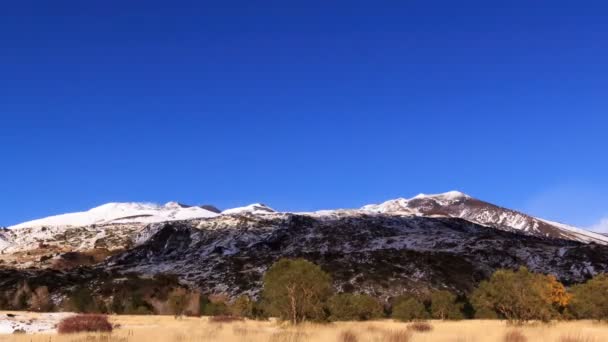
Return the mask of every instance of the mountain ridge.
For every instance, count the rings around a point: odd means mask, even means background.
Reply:
[[[102,224],[144,224],[197,219],[211,218],[222,215],[278,215],[290,213],[319,216],[328,215],[353,215],[360,212],[393,215],[433,217],[450,217],[461,218],[480,225],[510,231],[518,231],[525,234],[572,240],[587,243],[591,242],[608,244],[608,236],[568,225],[539,218],[483,201],[458,191],[450,191],[445,193],[435,194],[420,194],[409,199],[403,198],[392,199],[379,204],[369,204],[360,208],[325,210],[313,212],[280,212],[258,202],[247,206],[228,209],[221,211],[212,206],[194,206],[182,204],[178,202],[169,202],[163,205],[151,203],[129,202],[113,202],[104,204],[86,211],[57,215],[26,222],[9,227],[11,230],[23,228],[50,227],[78,227]],[[0,249],[2,249],[2,237],[0,233]]]
[[[580,283],[600,273],[608,272],[608,236],[600,236],[572,227],[540,219],[479,200],[457,191],[433,195],[421,194],[409,199],[402,198],[357,208],[298,213],[277,212],[265,205],[258,203],[217,213],[205,210],[203,217],[192,217],[183,213],[198,213],[201,208],[172,202],[162,205],[130,203],[126,205],[110,203],[79,214],[93,214],[83,218],[76,212],[76,222],[96,222],[85,226],[39,226],[0,230],[0,272],[7,280],[0,279],[0,289],[14,293],[25,280],[33,279],[64,295],[84,282],[94,289],[104,279],[120,279],[127,275],[149,279],[160,275],[172,275],[181,283],[207,294],[225,294],[232,298],[242,294],[258,296],[265,271],[275,262],[283,258],[304,258],[317,264],[332,275],[337,291],[367,293],[384,299],[410,292],[445,289],[465,294],[498,269],[524,266],[535,272],[552,274],[566,284]]]

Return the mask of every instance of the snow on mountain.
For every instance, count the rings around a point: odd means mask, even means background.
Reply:
[[[425,194],[420,194],[410,199],[400,198],[384,202],[380,204],[373,204],[364,206],[362,210],[380,213],[409,213],[424,216],[423,212],[415,205],[411,205],[412,202],[419,201],[432,201],[435,205],[446,206],[451,205],[467,199],[473,198],[459,191],[451,191],[440,194],[433,194],[429,195]]]
[[[0,228],[0,251],[1,251],[9,247],[10,246],[10,242],[9,242],[7,237],[4,236],[4,234],[2,234],[4,230],[3,228]]]
[[[255,203],[247,206],[234,208],[226,210],[221,213],[224,215],[247,214],[255,214],[253,215],[263,214],[276,213],[275,210],[263,204],[259,203]]]
[[[539,218],[539,220],[551,225],[555,226],[578,235],[583,239],[583,242],[604,241],[608,241],[608,237],[607,235],[590,231],[568,225]]]
[[[59,251],[82,251],[97,248],[120,249],[130,241],[139,244],[145,242],[155,231],[143,229],[150,224],[172,221],[210,220],[214,218],[231,221],[240,215],[247,215],[271,217],[284,217],[287,213],[278,212],[263,204],[257,203],[220,212],[216,208],[208,206],[188,206],[173,201],[163,205],[144,203],[108,203],[87,211],[53,216],[16,225],[7,230],[0,230],[0,251],[9,252],[34,250],[41,246],[50,246]],[[537,218],[479,200],[458,191],[452,191],[441,194],[421,194],[409,199],[401,198],[387,201],[383,203],[364,206],[360,209],[342,209],[293,214],[323,220],[330,220],[356,218],[367,215],[392,217],[397,216],[409,216],[435,218],[458,218],[483,226],[506,231],[546,238],[562,239],[588,243],[608,244],[608,236]],[[31,259],[42,256],[32,252]],[[43,248],[39,253],[48,253]]]
[[[566,225],[537,218],[512,210],[500,207],[474,198],[458,191],[451,191],[446,193],[430,195],[421,194],[410,199],[401,198],[384,202],[385,203],[364,206],[361,211],[381,214],[432,217],[445,217],[460,218],[481,225],[508,231],[522,232],[529,235],[565,239],[588,243],[592,242],[604,244],[608,244],[608,238],[602,235]]]
[[[168,221],[183,220],[214,217],[219,214],[200,207],[183,205],[176,202],[170,202],[164,205],[148,203],[108,203],[89,210],[84,212],[80,212],[58,215],[22,223],[8,228],[15,229],[30,227],[59,226],[71,227],[86,226],[97,224],[124,223],[152,223]]]

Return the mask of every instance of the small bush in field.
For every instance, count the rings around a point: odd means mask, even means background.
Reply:
[[[235,316],[225,315],[221,315],[219,316],[213,316],[209,318],[209,322],[214,323],[228,323],[239,322],[244,321],[244,318]]]
[[[504,337],[504,342],[526,342],[527,338],[518,330],[513,330],[508,332],[507,332]]]
[[[416,332],[428,332],[432,330],[433,328],[429,323],[421,321],[417,322],[415,322],[410,324],[408,327],[408,329],[409,329]]]
[[[69,317],[64,319],[58,324],[57,330],[61,334],[65,334],[87,332],[112,332],[113,328],[111,323],[108,320],[107,316],[103,315],[87,314]]]
[[[399,331],[394,331],[386,332],[383,337],[382,340],[384,342],[409,342],[411,338],[411,334],[409,331],[405,330],[397,330]]]
[[[341,333],[339,339],[340,342],[358,342],[358,340],[357,336],[354,332],[350,331],[345,331]]]

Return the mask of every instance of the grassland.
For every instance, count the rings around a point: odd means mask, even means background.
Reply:
[[[429,321],[433,329],[429,332],[415,332],[408,328],[409,324],[390,321],[360,322],[348,322],[328,324],[304,324],[298,327],[293,327],[273,321],[249,321],[226,323],[215,323],[206,318],[189,318],[177,319],[167,316],[112,316],[110,321],[118,327],[111,335],[95,334],[62,335],[50,334],[26,335],[0,335],[0,342],[149,342],[166,341],[189,342],[217,341],[234,342],[313,342],[317,341],[342,342],[448,342],[505,341],[505,334],[516,329],[525,336],[527,341],[568,342],[599,342],[608,341],[608,324],[587,321],[561,322],[546,324],[531,324],[521,327],[512,327],[501,321],[492,321],[472,320],[451,322]]]

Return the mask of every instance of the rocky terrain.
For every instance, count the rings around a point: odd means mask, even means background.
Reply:
[[[264,271],[275,261],[284,257],[303,257],[318,264],[333,276],[335,288],[344,291],[366,292],[385,299],[406,292],[424,291],[430,288],[446,288],[464,294],[498,268],[513,268],[524,265],[537,272],[554,274],[566,284],[581,282],[600,272],[608,272],[608,237],[576,228],[536,218],[487,203],[458,192],[436,195],[420,195],[410,199],[399,199],[351,210],[334,210],[306,213],[282,213],[260,204],[218,212],[207,208],[170,203],[164,206],[128,204],[112,204],[81,213],[69,214],[38,220],[0,231],[0,289],[13,291],[29,280],[57,291],[67,291],[79,284],[89,284],[92,288],[127,275],[151,276],[173,274],[183,284],[206,293],[233,296],[243,293],[258,295]]]

